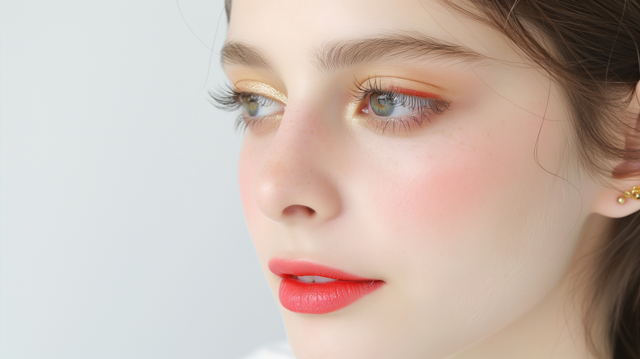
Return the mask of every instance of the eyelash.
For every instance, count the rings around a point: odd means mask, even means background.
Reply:
[[[216,107],[223,110],[233,112],[242,108],[242,97],[252,97],[258,100],[259,105],[266,106],[273,104],[276,101],[255,93],[242,91],[238,91],[234,88],[228,85],[217,92],[209,91],[210,101]],[[243,133],[248,128],[257,124],[267,118],[272,117],[271,115],[251,118],[246,118],[243,112],[235,120],[234,126],[235,126],[236,131]]]
[[[449,108],[450,102],[438,99],[417,97],[382,88],[381,82],[373,81],[368,81],[361,84],[356,83],[352,97],[359,102],[358,109],[358,115],[367,117],[368,121],[384,134],[390,126],[393,134],[398,127],[408,133],[413,125],[421,126],[425,119],[431,122],[431,116],[440,115]],[[217,92],[209,91],[213,106],[228,111],[234,111],[242,109],[242,98],[253,97],[262,106],[269,106],[276,101],[252,92],[239,91],[228,85]],[[391,97],[400,105],[412,110],[418,110],[411,114],[400,117],[381,117],[371,113],[362,112],[369,107],[370,99],[374,95]],[[273,115],[269,115],[257,117],[246,117],[244,111],[235,120],[236,131],[243,132],[247,129],[259,124],[263,120],[273,117]]]

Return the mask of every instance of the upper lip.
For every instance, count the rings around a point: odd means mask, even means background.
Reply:
[[[289,259],[275,258],[269,261],[268,266],[271,272],[281,277],[298,276],[320,276],[339,280],[350,281],[373,281],[376,279],[365,278],[334,268],[303,259]]]

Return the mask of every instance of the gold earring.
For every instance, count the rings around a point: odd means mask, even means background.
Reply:
[[[617,200],[619,204],[624,204],[626,201],[626,199],[631,197],[637,200],[640,200],[640,187],[632,187],[634,188],[630,191],[625,191],[623,195],[623,196],[618,197],[618,200]]]

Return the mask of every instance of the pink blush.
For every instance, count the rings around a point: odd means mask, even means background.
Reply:
[[[374,194],[370,203],[374,211],[371,216],[392,227],[396,233],[414,232],[416,238],[449,238],[466,227],[469,231],[491,228],[488,222],[500,220],[504,222],[505,212],[516,210],[533,199],[528,199],[533,192],[523,190],[541,185],[548,176],[536,163],[533,157],[533,150],[540,122],[521,118],[509,120],[491,128],[489,133],[478,128],[469,129],[468,133],[484,133],[484,135],[471,137],[463,134],[438,143],[437,147],[449,149],[433,155],[433,148],[425,147],[424,153],[406,157],[384,173],[372,173],[368,176],[376,180],[367,191]],[[554,147],[545,138],[554,139],[542,133],[540,147]],[[400,154],[388,154],[396,158],[404,158]],[[371,168],[381,168],[370,163]],[[516,137],[513,133],[522,134]]]

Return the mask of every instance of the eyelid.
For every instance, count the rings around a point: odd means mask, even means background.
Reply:
[[[356,80],[355,84],[358,89],[365,88],[376,88],[381,90],[395,92],[410,96],[422,98],[428,98],[438,100],[443,100],[451,96],[445,89],[438,86],[423,82],[404,78],[389,76],[371,76],[361,81]]]
[[[390,91],[399,93],[404,95],[417,97],[427,99],[439,99],[442,97],[441,96],[433,93],[404,88],[395,86],[391,86]]]
[[[235,88],[242,92],[248,92],[252,93],[276,100],[286,105],[287,103],[287,97],[282,93],[271,86],[261,82],[250,80],[244,80],[239,82],[234,85]]]

